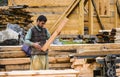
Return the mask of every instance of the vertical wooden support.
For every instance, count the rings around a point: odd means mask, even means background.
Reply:
[[[99,12],[100,4],[99,6],[100,0],[95,0],[96,6],[96,8],[98,12],[99,15],[100,13]]]
[[[81,0],[79,4],[79,13],[78,11],[79,15],[79,24],[80,26],[79,31],[82,31],[78,34],[80,34],[84,35],[84,0]]]
[[[118,0],[113,0],[115,1],[114,4],[115,2],[114,7],[115,11],[114,9],[115,13],[115,19],[114,23],[115,21],[114,27],[117,28],[118,23],[117,25],[118,21],[117,19],[118,19],[117,11],[116,2]]]
[[[90,0],[88,0],[88,7],[89,13],[88,14],[89,18],[88,16],[89,21],[88,19],[89,25],[88,24],[89,27],[89,34],[91,34],[92,36],[93,32],[93,8],[92,1]]]

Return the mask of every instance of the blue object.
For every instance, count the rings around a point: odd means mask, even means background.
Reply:
[[[25,44],[23,44],[22,49],[26,54],[27,56],[31,56],[31,52],[32,50],[31,46],[29,46]]]

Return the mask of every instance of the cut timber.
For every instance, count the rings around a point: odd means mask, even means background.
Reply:
[[[79,4],[79,31],[81,31],[81,33],[79,32],[81,35],[84,35],[84,0],[81,0]]]
[[[17,50],[15,51],[19,50],[17,51],[21,50],[21,47],[19,46],[0,46],[0,51],[4,51],[2,50],[7,51],[12,51],[12,50],[14,51]]]
[[[22,51],[7,51],[3,52],[0,52],[0,58],[12,58],[21,57],[25,57],[27,55]]]
[[[114,23],[115,23],[114,27],[117,28],[118,26],[118,19],[117,21],[118,17],[117,7],[118,6],[114,5],[115,13],[115,18]],[[117,1],[118,0],[114,0],[116,4]]]
[[[70,57],[66,56],[60,56],[62,57],[57,56],[59,57],[55,57],[57,62],[59,63],[66,62],[70,62]]]
[[[88,7],[89,13],[88,12],[89,17],[89,34],[92,35],[93,33],[93,9],[92,2],[93,1],[89,0],[88,1],[89,9]]]
[[[52,68],[70,68],[71,67],[71,63],[56,63],[54,64],[49,64],[49,67]]]
[[[64,51],[72,52],[72,51],[68,51],[68,50],[72,50],[75,51],[76,49],[80,49],[81,48],[81,50],[101,50],[101,49],[120,49],[120,43],[104,43],[104,44],[69,44],[69,45],[50,45],[50,47],[48,48],[51,51],[55,52],[55,50],[59,50],[58,53],[61,52],[64,50]],[[6,51],[7,50],[7,51],[11,51],[11,50],[18,50],[18,51],[21,51],[21,48],[22,46],[0,46],[0,52],[2,48],[2,51]],[[48,52],[51,53],[51,52]],[[62,50],[62,51],[61,50]],[[56,54],[57,54],[57,53]]]
[[[67,18],[64,18],[62,22],[52,35],[45,44],[42,48],[43,51],[46,51],[50,45],[54,40],[60,32],[68,20]]]
[[[15,64],[5,65],[5,70],[9,71],[18,70],[29,70],[30,68],[30,63],[26,63],[28,64]],[[70,69],[71,65],[71,63],[52,63],[54,64],[50,63],[49,64],[49,68],[52,69],[66,69],[64,68]]]
[[[49,57],[49,63],[56,63],[56,58],[54,57]]]
[[[0,65],[4,65],[15,64],[23,64],[30,63],[30,58],[11,58],[7,59],[0,59]]]
[[[73,70],[41,70],[39,71],[19,71],[5,72],[0,72],[0,76],[4,76],[5,77],[5,76],[10,77],[8,76],[17,77],[15,76],[24,77],[44,77],[42,76],[46,77],[48,76],[55,77],[69,77],[70,76],[71,77],[70,74],[71,75],[74,77],[78,77],[79,71]],[[68,76],[67,76],[65,75],[69,75]],[[75,76],[73,76],[74,74]]]
[[[48,55],[51,56],[53,56],[58,55],[56,56],[64,55],[68,56],[70,54],[76,53],[76,50],[68,50],[64,51],[62,50],[58,51],[50,50],[49,51]]]
[[[29,70],[30,68],[30,64],[16,64],[18,65],[15,64],[13,65],[6,65],[5,68],[7,71],[20,70]]]
[[[100,50],[93,50],[83,51],[85,50],[81,51],[83,50],[78,50],[78,53],[75,55],[73,56],[103,56],[111,54],[120,55],[120,49],[104,49]]]
[[[16,0],[8,0],[8,6],[12,6],[13,3],[13,1],[15,5],[23,5],[34,6],[38,7],[36,6],[68,6],[72,0],[67,1],[69,0],[18,0],[20,1]],[[63,4],[63,2],[64,2],[64,3]]]
[[[54,50],[74,50],[79,49],[84,51],[85,50],[95,50],[108,49],[120,49],[120,43],[113,43],[107,44],[108,43],[104,44],[78,44],[64,45],[51,45],[49,49]]]

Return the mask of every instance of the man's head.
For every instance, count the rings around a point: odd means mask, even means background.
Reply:
[[[45,27],[44,26],[47,21],[47,18],[43,15],[40,15],[37,19],[37,25],[41,27]]]

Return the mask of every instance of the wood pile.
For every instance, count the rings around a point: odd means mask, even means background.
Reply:
[[[95,70],[97,66],[98,67],[101,65],[97,63],[96,63],[94,59],[81,59],[73,58],[69,61],[72,62],[71,68],[76,69],[74,70],[79,70],[80,71],[80,75],[84,76],[82,77],[88,77],[86,76],[93,77],[93,70]],[[86,75],[86,73],[87,73],[87,74]]]
[[[33,22],[31,19],[32,15],[28,14],[30,13],[26,11],[23,9],[27,6],[20,7],[22,6],[17,6],[15,7],[10,7],[7,9],[2,9],[1,7],[0,12],[0,28],[6,28],[6,25],[9,23],[13,24],[17,24],[21,26],[19,27],[26,28],[26,26]]]
[[[115,43],[120,43],[120,28],[116,28],[115,31],[115,35],[116,33],[115,38]]]
[[[19,46],[6,46],[8,47],[4,46],[1,46],[0,49],[0,56],[1,54],[0,59],[0,71],[5,71],[20,70],[29,70],[30,64],[30,58],[26,56],[26,55],[22,50],[21,52],[21,47]],[[70,51],[66,51],[68,50],[64,51],[57,50],[59,51],[55,50],[57,51],[53,50],[49,50],[49,69],[58,69],[56,70],[63,69],[69,69],[71,68],[70,57],[67,55],[74,53],[76,52],[72,50]]]
[[[98,39],[98,43],[114,43],[115,41],[114,42],[116,33],[114,29],[110,30],[102,30],[96,35]]]
[[[49,49],[49,68],[52,69],[58,69],[56,70],[63,69],[72,69],[70,68],[77,70],[78,70],[80,71],[80,75],[84,77],[88,77],[88,74],[91,77],[93,77],[92,74],[93,69],[97,67],[98,66],[100,65],[96,63],[94,59],[84,59],[70,58],[72,57],[68,55],[73,55],[77,53],[78,55],[83,56],[88,56],[97,55],[95,56],[102,54],[100,55],[115,54],[120,54],[120,44],[118,43],[114,43],[112,44],[81,44],[77,45],[79,44],[73,45],[51,45]],[[11,71],[15,70],[13,71],[20,70],[29,70],[30,62],[30,60],[28,56],[27,58],[25,54],[22,50],[21,52],[21,46],[0,46],[0,70],[3,71]],[[87,76],[85,76],[87,71],[87,74],[88,72]]]

